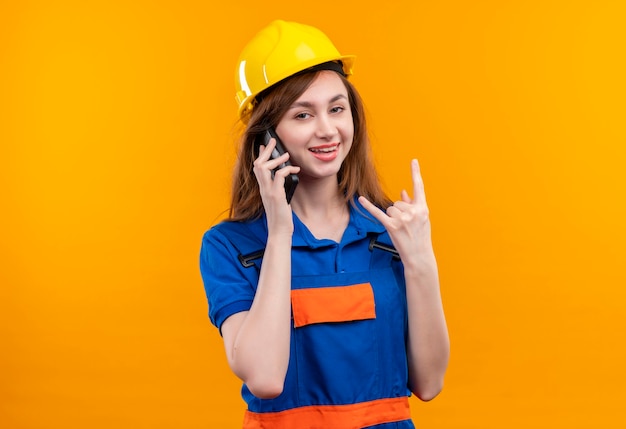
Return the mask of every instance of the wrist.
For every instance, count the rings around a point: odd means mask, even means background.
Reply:
[[[268,246],[273,245],[286,245],[291,247],[292,242],[293,230],[281,230],[277,231],[271,231],[268,235],[267,244]]]
[[[438,271],[437,264],[434,252],[429,251],[427,252],[417,252],[410,258],[404,258],[402,259],[405,275],[413,275],[421,277],[424,276],[429,276]]]

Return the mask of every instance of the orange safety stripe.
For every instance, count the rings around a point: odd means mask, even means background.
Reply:
[[[246,411],[244,419],[243,429],[294,429],[313,428],[342,429],[357,429],[379,424],[403,421],[411,418],[408,400],[407,396],[397,398],[388,398],[348,405],[332,405],[306,406],[279,412],[261,413]]]
[[[373,291],[369,282],[368,283],[345,286],[297,289],[291,291],[291,297],[295,328],[311,324],[329,322],[340,322],[369,319],[375,318],[375,308]]]

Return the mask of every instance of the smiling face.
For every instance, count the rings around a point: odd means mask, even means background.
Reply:
[[[302,167],[299,176],[301,181],[305,182],[310,180],[336,177],[352,145],[354,134],[354,125],[347,90],[338,74],[332,71],[321,71],[307,89],[289,108],[283,116],[276,127],[276,131],[290,155],[290,159],[293,164]]]

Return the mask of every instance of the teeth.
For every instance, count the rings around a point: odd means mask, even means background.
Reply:
[[[318,149],[314,148],[310,149],[310,151],[317,153],[328,153],[332,152],[336,150],[336,146],[333,147],[323,148]]]

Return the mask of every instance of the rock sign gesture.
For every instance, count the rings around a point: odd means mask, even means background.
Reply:
[[[394,245],[399,253],[405,267],[416,268],[425,263],[434,263],[431,235],[431,230],[428,207],[426,201],[423,182],[418,161],[414,158],[411,163],[411,168],[413,187],[413,198],[411,199],[405,189],[401,193],[401,200],[397,201],[384,211],[375,206],[363,196],[359,197],[359,201],[368,212],[383,224],[389,234]]]

